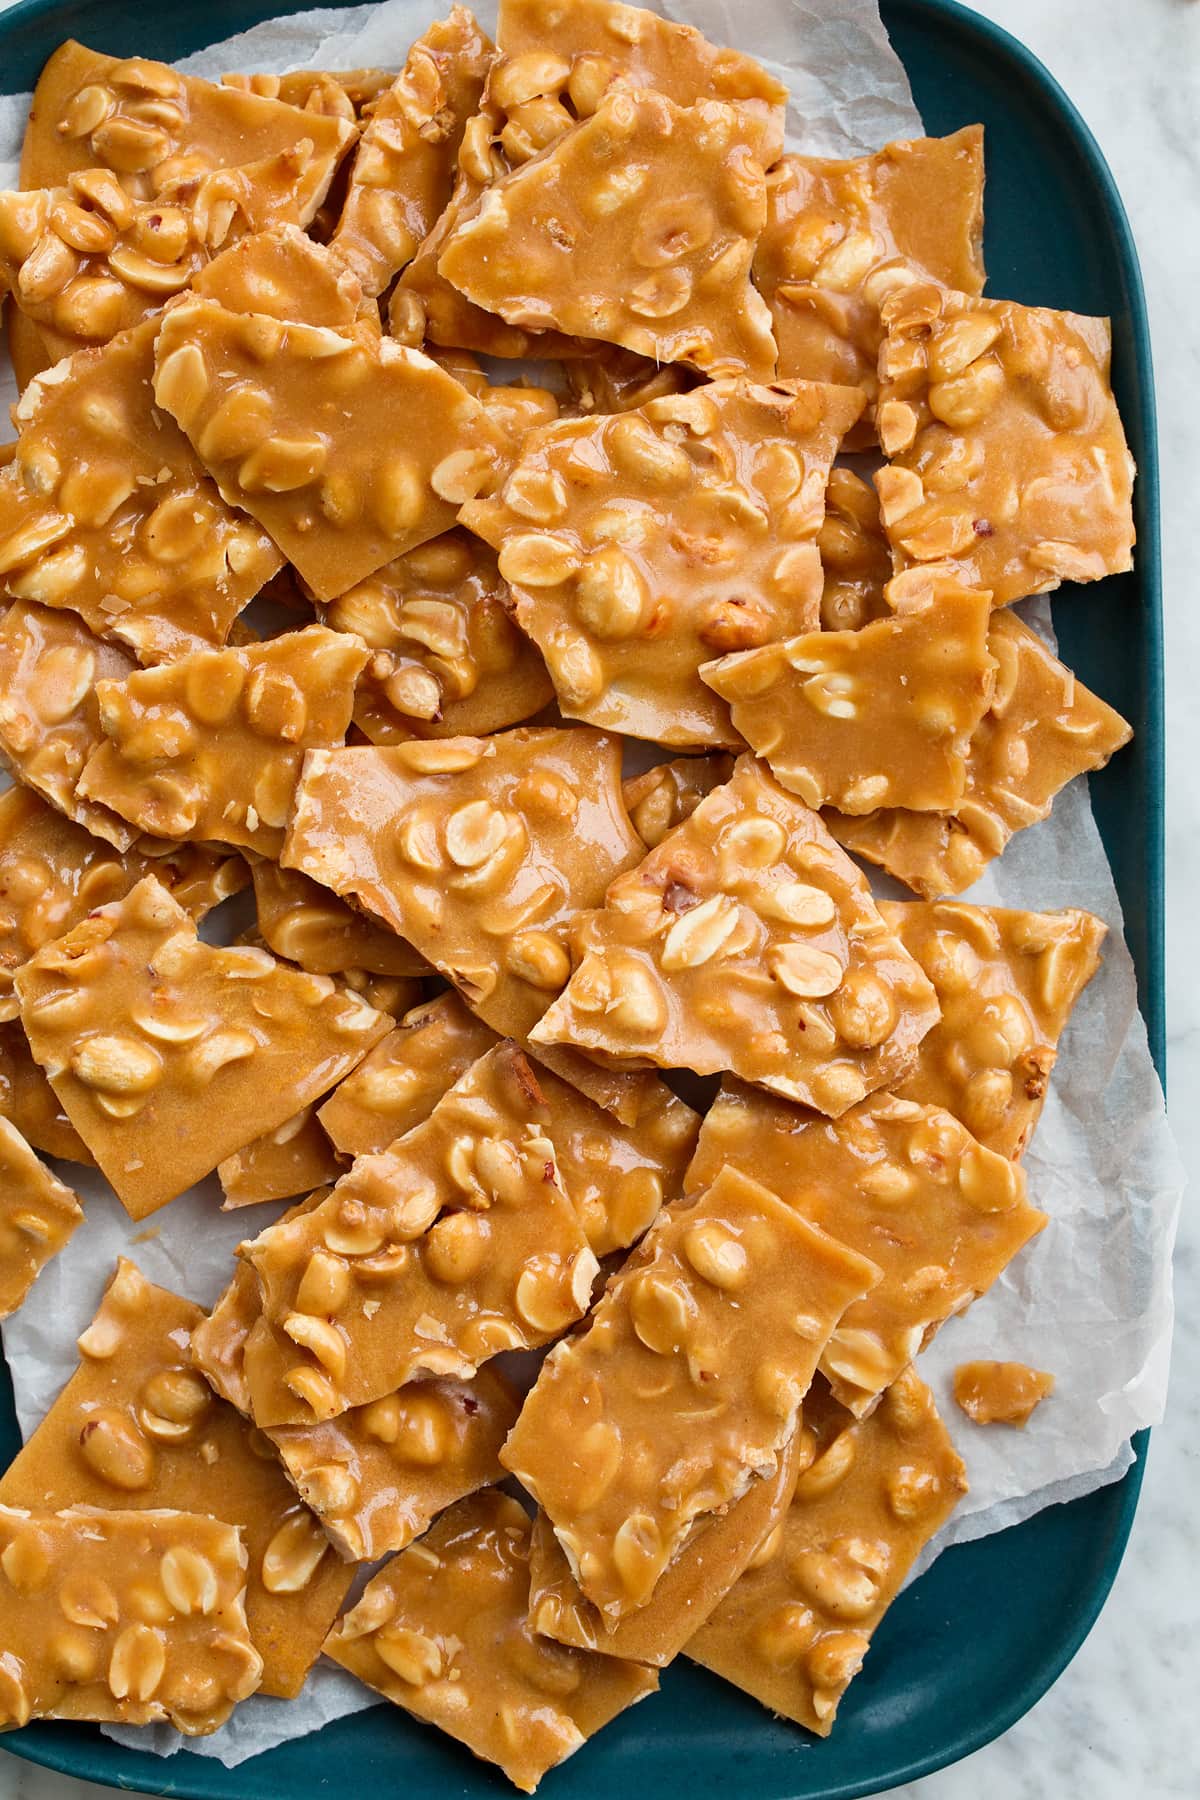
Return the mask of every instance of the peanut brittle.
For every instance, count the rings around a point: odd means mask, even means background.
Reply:
[[[774,1476],[823,1349],[843,1312],[879,1280],[878,1267],[803,1220],[767,1189],[731,1169],[722,1169],[706,1192],[667,1211],[606,1288],[581,1334],[565,1339],[547,1358],[500,1457],[547,1514],[581,1591],[612,1625],[647,1603],[698,1518],[723,1511],[746,1491],[753,1475]]]
[[[564,361],[563,369],[573,409],[583,415],[612,414],[640,408],[652,400],[688,391],[697,384],[697,376],[680,364],[659,364],[634,352],[611,347],[599,353]]]
[[[15,979],[32,1050],[75,1126],[133,1218],[142,1218],[182,1192],[255,1136],[283,1122],[334,1085],[388,1029],[388,1019],[323,977],[291,970],[260,949],[211,946],[197,939],[195,922],[157,880],[148,876],[120,901],[104,907],[27,962]]]
[[[754,255],[754,279],[771,308],[778,345],[780,374],[859,386],[869,405],[856,441],[872,442],[878,355],[884,334],[878,309],[892,288],[921,280],[978,296],[984,284],[982,252],[983,129],[973,124],[947,137],[894,142],[875,154],[844,161],[786,154],[770,171],[767,182],[767,223]]]
[[[157,345],[154,397],[196,445],[228,503],[246,509],[271,535],[317,598],[332,599],[402,553],[449,529],[461,503],[481,493],[496,477],[505,436],[463,386],[424,355],[373,335],[235,313],[205,298],[184,298],[165,314]],[[396,439],[396,418],[419,416],[421,432]]]
[[[696,1523],[679,1553],[661,1576],[648,1603],[611,1625],[577,1586],[568,1561],[544,1512],[535,1517],[531,1546],[529,1620],[534,1629],[555,1641],[663,1668],[676,1657],[754,1559],[786,1513],[806,1454],[812,1456],[805,1434],[798,1430],[780,1455],[776,1474],[754,1478],[744,1494],[723,1514],[709,1514]]]
[[[685,757],[658,764],[638,776],[628,778],[622,783],[623,800],[635,829],[648,850],[656,848],[667,835],[687,819],[706,795],[729,780],[733,771],[734,759],[731,755],[715,753],[711,755]]]
[[[464,125],[478,107],[494,46],[466,8],[456,4],[446,18],[435,22],[413,45],[395,82],[375,99],[355,155],[345,202],[332,241],[361,279],[367,294],[383,294],[429,233],[450,197]]]
[[[0,1672],[0,1730],[23,1726],[33,1717],[141,1724],[164,1719],[189,1736],[209,1734],[226,1720],[236,1703],[258,1689],[262,1663],[247,1634],[245,1611],[245,1551],[237,1528],[189,1511],[109,1512],[87,1508],[33,1512],[0,1506],[0,1639],[5,1647]]]
[[[220,78],[222,86],[284,102],[304,110],[354,121],[361,118],[394,80],[393,72],[377,68],[326,71],[303,68],[279,74],[226,73]]]
[[[6,1117],[0,1116],[0,1319],[9,1317],[22,1303],[44,1265],[61,1249],[84,1218],[76,1196],[39,1160],[17,1128]]]
[[[899,1096],[944,1108],[961,1120],[983,1145],[1014,1160],[1022,1155],[1040,1115],[1060,1036],[1080,994],[1097,970],[1107,927],[1095,916],[1074,909],[1050,914],[956,903],[879,902],[882,915],[933,983],[943,1017],[922,1042],[914,1072],[895,1088]]]
[[[233,1275],[208,1315],[199,1318],[190,1334],[190,1359],[217,1395],[247,1417],[251,1415],[251,1396],[245,1368],[245,1346],[250,1333],[262,1318],[260,1289],[251,1264],[236,1260]],[[279,1222],[286,1222],[320,1205],[331,1189],[320,1189],[286,1210]]]
[[[314,626],[242,648],[198,651],[167,664],[98,683],[99,720],[104,739],[92,754],[79,779],[78,791],[144,830],[166,838],[196,837],[252,848],[269,857],[278,854],[306,749],[342,743],[351,720],[355,682],[367,659],[366,647],[353,636]]]
[[[891,574],[891,559],[879,515],[878,498],[873,488],[847,468],[835,467],[830,473],[826,496],[825,519],[816,537],[824,574],[820,621],[826,630],[854,629],[887,615],[890,610],[883,592]]]
[[[916,285],[893,294],[882,307],[888,334],[880,356],[879,434],[890,463],[875,478],[897,572],[943,563],[966,584],[989,590],[996,606],[1073,581],[1090,581],[1131,568],[1134,537],[1131,496],[1134,468],[1109,382],[1110,321]]]
[[[97,349],[81,351],[31,383],[16,410],[19,439],[15,463],[0,476],[0,570],[8,594],[52,607],[70,607],[95,632],[127,643],[141,661],[158,661],[204,644],[222,644],[236,615],[280,565],[280,555],[256,525],[226,505],[171,419],[155,406],[151,382],[158,317],[152,317]]]
[[[277,320],[343,330],[356,326],[379,333],[376,309],[363,299],[361,283],[344,261],[294,227],[281,225],[244,237],[199,271],[192,284],[193,293],[237,314],[264,315]]]
[[[825,483],[842,434],[857,415],[861,398],[850,390],[807,384],[770,387],[726,380],[685,396],[666,397],[620,415],[565,421],[533,434],[496,497],[464,506],[462,521],[499,550],[499,571],[511,585],[518,621],[542,651],[565,714],[670,745],[740,745],[725,706],[701,681],[697,669],[714,655],[758,645],[818,624],[822,579],[816,536],[823,520]]]
[[[1055,794],[1075,776],[1102,767],[1131,737],[1132,729],[1114,710],[1087,689],[1027,625],[1009,613],[993,614],[987,645],[998,666],[991,703],[972,738],[968,752],[966,793],[953,812],[920,814],[889,808],[860,817],[849,817],[830,810],[822,815],[831,833],[847,849],[881,866],[927,900],[960,892],[974,883],[1017,831],[1049,816]]]
[[[387,1394],[422,1375],[468,1376],[499,1350],[533,1348],[550,1341],[586,1310],[598,1265],[558,1177],[541,1091],[521,1051],[504,1043],[479,1061],[441,1100],[426,1121],[378,1155],[361,1156],[320,1205],[270,1228],[242,1249],[260,1278],[264,1331],[257,1328],[246,1342],[245,1365],[256,1422],[263,1427],[327,1418]]]
[[[281,860],[356,902],[403,936],[447,977],[493,1030],[516,1036],[526,1035],[569,976],[566,930],[579,908],[597,904],[613,876],[636,862],[641,847],[620,801],[618,739],[592,731],[520,728],[488,738],[469,737],[378,748],[357,747],[309,753]]]
[[[0,1023],[0,1116],[10,1121],[30,1145],[48,1155],[89,1165],[94,1164],[94,1159],[70,1123],[42,1069],[33,1059],[23,1027],[18,1020]]]
[[[407,1384],[394,1393],[328,1421],[297,1427],[279,1427],[270,1434],[289,1476],[343,1558],[368,1562],[400,1550],[425,1531],[443,1509],[503,1477],[497,1454],[519,1411],[519,1395],[501,1375],[485,1366],[469,1381],[436,1379]]]
[[[299,871],[282,867],[260,858],[252,863],[250,871],[254,889],[258,928],[268,949],[315,974],[348,974],[357,970],[380,975],[407,977],[428,973],[428,965],[401,937],[362,914]]]
[[[235,91],[144,58],[116,59],[69,40],[45,64],[36,89],[21,157],[20,180],[24,189],[62,185],[73,172],[98,166],[116,171],[130,194],[143,198],[156,197],[174,182],[209,170],[254,163],[309,142],[312,151],[296,190],[299,223],[307,226],[320,204],[341,158],[357,134],[354,124],[252,94]]]
[[[526,1623],[530,1522],[520,1504],[493,1489],[463,1501],[445,1513],[421,1539],[386,1565],[326,1640],[325,1654],[415,1717],[440,1728],[484,1760],[498,1764],[518,1790],[531,1793],[547,1770],[561,1763],[622,1710],[658,1689],[657,1673],[637,1665],[562,1647],[538,1636]]]
[[[344,1167],[316,1116],[316,1107],[310,1104],[279,1126],[255,1139],[218,1164],[217,1173],[224,1195],[223,1210],[233,1210],[247,1205],[304,1195],[336,1179]]]
[[[40,329],[15,305],[8,305],[5,309],[7,330],[6,338],[18,395],[22,395],[32,380],[52,366],[56,358],[47,350]]]
[[[470,1012],[456,993],[448,992],[407,1012],[395,1029],[380,1041],[319,1108],[320,1122],[340,1154],[355,1157],[384,1150],[396,1139],[423,1122],[446,1092],[482,1056],[497,1045],[497,1035]]]
[[[188,1361],[188,1333],[204,1316],[193,1303],[147,1281],[133,1263],[121,1258],[93,1322],[79,1339],[81,1362],[51,1409],[0,1481],[0,1501],[7,1505],[174,1508],[211,1514],[243,1530],[247,1617],[251,1638],[262,1659],[262,1688],[274,1696],[295,1697],[346,1594],[351,1574],[338,1563],[314,1518],[300,1502],[274,1455],[264,1450],[243,1418],[213,1395]]]
[[[1016,1362],[974,1361],[958,1365],[954,1373],[953,1388],[955,1403],[976,1424],[984,1425],[999,1422],[1023,1429],[1039,1404],[1054,1392],[1055,1376]]]
[[[769,765],[780,783],[814,807],[830,804],[851,815],[871,812],[886,804],[922,811],[952,809],[964,796],[970,742],[991,698],[997,666],[987,647],[990,598],[947,581],[923,606],[846,631],[816,630],[702,665],[701,678],[728,702],[735,729]]]
[[[665,362],[683,361],[711,376],[745,375],[768,380],[775,374],[776,350],[768,309],[750,281],[751,256],[766,219],[765,179],[760,160],[763,131],[733,108],[708,99],[683,109],[659,93],[615,93],[542,153],[486,188],[476,212],[453,225],[440,248],[437,270],[472,302],[527,330],[555,328],[574,336],[603,339]]]
[[[540,711],[553,697],[553,686],[538,651],[511,620],[507,607],[509,592],[490,547],[457,528],[391,561],[335,599],[325,611],[325,622],[339,630],[356,632],[374,652],[359,686],[354,723],[376,745],[404,741],[413,736],[452,736],[490,733],[516,724]]]
[[[763,1093],[726,1084],[704,1121],[696,1155],[684,1181],[687,1193],[702,1192],[725,1166],[759,1178],[804,1218],[877,1264],[883,1277],[864,1298],[849,1305],[821,1354],[820,1367],[839,1402],[855,1414],[866,1411],[943,1324],[988,1289],[1011,1260],[1046,1224],[1046,1216],[1028,1203],[1023,1172],[997,1153],[982,1147],[949,1112],[886,1094],[875,1095],[836,1121],[822,1120]]]
[[[965,1472],[936,1411],[932,1395],[911,1368],[898,1379],[870,1417],[852,1422],[830,1405],[824,1420],[813,1417],[820,1454],[801,1477],[774,1550],[745,1574],[686,1649],[688,1657],[747,1692],[771,1710],[825,1737],[831,1730],[840,1699],[862,1665],[872,1635],[922,1548],[944,1523],[967,1488]]]
[[[762,763],[742,757],[729,783],[715,791],[635,869],[612,883],[602,910],[580,917],[571,936],[579,962],[564,992],[530,1035],[535,1047],[567,1042],[591,1053],[714,1074],[728,1071],[834,1116],[909,1070],[918,1043],[939,1016],[932,986],[883,922],[861,874],[830,840],[817,815],[776,783]]]

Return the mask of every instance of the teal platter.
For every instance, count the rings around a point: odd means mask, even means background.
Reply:
[[[1113,318],[1114,384],[1139,474],[1136,490],[1137,568],[1078,592],[1065,586],[1055,600],[1055,621],[1064,660],[1136,727],[1133,745],[1092,781],[1093,802],[1121,896],[1153,1056],[1165,1077],[1163,922],[1163,679],[1159,500],[1153,380],[1146,310],[1134,242],[1110,171],[1081,117],[1043,65],[1012,36],[951,0],[883,0],[882,13],[931,134],[983,121],[987,156],[986,251],[989,293]],[[548,1800],[589,1800],[604,1793],[642,1791],[664,1800],[722,1800],[732,1792],[766,1800],[843,1800],[884,1791],[962,1758],[1008,1729],[1045,1693],[1083,1643],[1113,1583],[1132,1526],[1144,1469],[1148,1433],[1133,1440],[1137,1459],[1119,1482],[976,1543],[948,1550],[891,1608],[825,1742],[771,1718],[741,1693],[683,1662],[665,1672],[660,1696],[627,1714],[543,1784]],[[412,1796],[511,1793],[503,1779],[434,1733],[380,1706],[230,1769],[184,1751],[168,1760],[120,1747],[89,1726],[40,1723],[5,1736],[2,1747],[32,1762],[117,1788],[203,1800],[292,1800],[402,1784]],[[274,0],[25,0],[0,16],[0,90],[29,90],[50,52],[69,35],[111,53],[175,59],[291,7]],[[20,1444],[6,1371],[0,1368],[0,1459],[8,1461]]]

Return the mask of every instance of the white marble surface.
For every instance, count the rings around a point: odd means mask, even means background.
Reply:
[[[1193,686],[1200,663],[1200,555],[1194,548],[1200,453],[1194,413],[1200,394],[1200,344],[1194,326],[1200,286],[1200,0],[975,0],[976,6],[1030,44],[1073,96],[1108,157],[1132,219],[1149,296],[1158,374],[1166,564],[1168,767],[1168,965],[1170,1078],[1175,1128],[1191,1175],[1200,1175],[1200,986],[1185,938],[1200,882],[1200,800],[1189,760],[1200,752]],[[1110,1800],[1194,1800],[1200,1792],[1200,1744],[1193,1727],[1200,1678],[1200,1575],[1196,1563],[1195,1495],[1200,1487],[1200,1229],[1186,1200],[1177,1267],[1178,1333],[1169,1419],[1154,1435],[1142,1500],[1127,1556],[1108,1604],[1085,1646],[1051,1692],[1004,1737],[961,1764],[895,1792],[898,1800]],[[0,1800],[92,1800],[111,1791],[69,1779],[0,1754]]]

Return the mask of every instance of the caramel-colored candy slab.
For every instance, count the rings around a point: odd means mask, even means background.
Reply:
[[[716,789],[635,869],[611,884],[603,909],[580,918],[572,935],[578,963],[568,986],[531,1035],[535,1048],[566,1042],[590,1053],[710,1074],[728,1071],[834,1116],[910,1069],[917,1045],[939,1016],[931,984],[886,926],[860,872],[837,848],[814,812],[779,786],[764,765],[746,756],[725,786]]]
[[[363,329],[355,333],[231,312],[211,300],[186,298],[167,313],[159,335],[154,390],[158,404],[182,426],[228,502],[257,518],[318,599],[332,599],[402,553],[449,529],[459,506],[494,482],[505,437],[473,397],[427,357]],[[396,419],[420,418],[421,431],[396,436]]]
[[[8,1318],[22,1303],[45,1264],[62,1249],[84,1216],[75,1194],[42,1164],[18,1129],[6,1117],[0,1116],[0,1318]]]
[[[610,1627],[599,1610],[582,1593],[572,1575],[570,1565],[544,1513],[535,1517],[530,1558],[530,1622],[534,1629],[555,1641],[665,1668],[684,1647],[753,1560],[787,1511],[807,1445],[805,1434],[798,1430],[781,1454],[775,1475],[753,1478],[745,1493],[724,1513],[707,1515],[697,1522],[681,1550],[662,1575],[648,1603]]]
[[[415,735],[436,737],[492,733],[534,716],[552,699],[554,689],[539,653],[508,616],[509,587],[499,574],[495,552],[467,532],[455,529],[395,559],[340,596],[325,610],[325,621],[336,629],[355,632],[374,652],[359,687],[354,723],[375,744],[402,742]]]
[[[33,1059],[23,1027],[18,1020],[0,1023],[0,1116],[10,1121],[29,1144],[48,1155],[91,1166],[94,1160],[64,1112],[42,1069]]]
[[[498,1036],[469,1011],[458,995],[449,991],[405,1014],[396,1028],[378,1043],[321,1106],[318,1118],[339,1153],[353,1157],[383,1151],[396,1139],[424,1122],[442,1097],[478,1059],[496,1046]]]
[[[579,909],[599,902],[610,879],[636,862],[641,847],[620,801],[620,742],[594,731],[521,728],[489,738],[468,737],[380,748],[353,747],[308,755],[281,860],[355,902],[401,935],[447,977],[493,1030],[516,1036],[526,1035],[570,974],[565,932]]]
[[[380,1154],[361,1157],[317,1208],[268,1229],[243,1249],[261,1281],[264,1323],[276,1332],[257,1357],[254,1332],[246,1344],[246,1368],[256,1420],[263,1427],[327,1418],[385,1395],[424,1374],[465,1378],[499,1350],[535,1348],[553,1339],[586,1310],[598,1265],[559,1179],[542,1094],[522,1052],[506,1043],[484,1057],[444,1096],[426,1121]]]
[[[997,606],[1072,581],[1089,582],[1131,568],[1134,537],[1131,498],[1134,468],[1109,380],[1111,333],[1109,320],[952,293],[920,284],[892,295],[882,309],[888,332],[880,357],[879,435],[889,463],[875,478],[897,573],[943,563],[965,584],[990,591]]]
[[[759,645],[818,624],[822,581],[816,535],[823,519],[825,483],[842,435],[862,404],[853,391],[814,385],[769,388],[726,380],[687,396],[666,397],[626,414],[566,421],[533,434],[496,497],[464,507],[463,522],[498,549],[500,571],[512,588],[518,622],[542,651],[564,713],[672,746],[740,746],[726,706],[702,683],[698,668],[714,656]]]
[[[735,760],[731,755],[716,753],[711,755],[679,758],[659,764],[623,783],[623,799],[633,825],[648,850],[656,848],[668,834],[689,818],[701,800],[716,787],[724,785],[732,775]]]
[[[879,504],[875,490],[846,467],[835,467],[831,472],[826,493],[826,516],[817,537],[824,578],[821,602],[821,623],[826,630],[856,629],[891,612],[883,591],[891,576],[891,558],[879,515]]]
[[[952,809],[964,796],[969,745],[991,698],[997,664],[987,650],[990,597],[946,583],[934,598],[899,615],[843,631],[817,630],[702,665],[701,678],[728,702],[735,729],[770,766],[779,782],[814,807],[830,804],[845,813],[862,814],[889,805],[924,811]]]
[[[607,1287],[583,1333],[564,1340],[547,1358],[500,1458],[545,1510],[580,1588],[611,1625],[646,1604],[698,1518],[723,1511],[746,1491],[753,1476],[774,1476],[823,1349],[842,1314],[879,1280],[879,1268],[799,1217],[764,1187],[731,1169],[722,1169],[706,1192],[667,1211]]]
[[[854,1422],[836,1414],[814,1422],[822,1452],[800,1478],[774,1553],[748,1570],[687,1648],[688,1657],[753,1696],[773,1713],[794,1720],[822,1736],[829,1735],[842,1694],[862,1665],[872,1635],[921,1550],[945,1522],[967,1488],[963,1464],[955,1452],[927,1388],[910,1368],[898,1379],[869,1417]]]
[[[578,337],[603,339],[666,362],[682,361],[711,376],[774,377],[776,353],[768,309],[749,280],[753,250],[766,218],[765,180],[759,159],[763,133],[732,108],[707,100],[683,109],[661,95],[642,92],[614,94],[545,152],[488,187],[474,216],[460,220],[444,239],[437,270],[474,303],[527,330],[554,328]]]
[[[358,969],[376,975],[411,977],[428,973],[428,966],[402,938],[363,915],[300,872],[260,859],[251,866],[259,930],[266,945],[276,954],[315,974],[347,974]]]
[[[355,326],[370,326],[372,318],[378,335],[377,309],[363,299],[361,283],[343,259],[295,228],[284,225],[266,229],[239,240],[199,271],[192,284],[193,292],[233,313],[269,316],[274,319],[343,331]]]
[[[573,409],[583,415],[614,414],[642,407],[652,400],[686,392],[696,385],[697,377],[681,364],[661,365],[634,352],[611,347],[591,356],[570,359],[564,362],[563,369]]]
[[[237,1528],[190,1511],[105,1512],[89,1508],[28,1511],[0,1506],[0,1639],[5,1647],[0,1673],[0,1730],[23,1726],[33,1717],[136,1724],[165,1720],[187,1735],[207,1735],[260,1685],[262,1662],[248,1635],[245,1615],[246,1553]]]
[[[275,1458],[234,1410],[216,1398],[188,1362],[188,1334],[204,1315],[191,1302],[146,1281],[135,1265],[121,1258],[93,1322],[79,1339],[80,1363],[53,1406],[0,1481],[0,1501],[7,1505],[172,1508],[207,1513],[243,1530],[246,1553],[246,1608],[251,1638],[263,1661],[263,1691],[284,1698],[295,1697],[345,1596],[349,1579]]]
[[[340,159],[357,134],[352,123],[251,94],[237,92],[144,58],[116,59],[69,39],[50,57],[38,81],[22,151],[20,181],[23,188],[61,186],[76,171],[98,167],[115,170],[131,195],[153,199],[180,177],[257,162],[308,143],[312,149],[295,193],[300,225],[308,224],[322,201]]]
[[[217,1172],[224,1196],[223,1211],[274,1200],[290,1199],[336,1180],[344,1168],[317,1118],[315,1106],[309,1105],[278,1127],[258,1137],[218,1165]]]
[[[696,1155],[684,1181],[687,1193],[702,1192],[726,1165],[761,1179],[804,1218],[876,1263],[883,1277],[865,1297],[848,1306],[822,1353],[820,1367],[839,1402],[855,1414],[863,1413],[945,1322],[988,1289],[1016,1254],[1045,1226],[1046,1216],[1027,1202],[1024,1172],[996,1152],[983,1148],[950,1113],[887,1094],[874,1096],[835,1122],[818,1118],[753,1090],[726,1085],[705,1118]]]
[[[389,1029],[388,1019],[323,977],[293,971],[260,949],[210,946],[198,939],[194,921],[159,882],[151,876],[32,957],[15,977],[30,1046],[74,1125],[133,1218],[145,1217],[213,1170],[227,1156],[329,1090]]]
[[[497,1454],[519,1411],[519,1394],[493,1369],[482,1368],[470,1382],[439,1379],[407,1384],[395,1393],[321,1423],[297,1427],[279,1427],[271,1434],[288,1474],[343,1558],[370,1562],[407,1547],[448,1506],[503,1478]]]
[[[439,1727],[481,1759],[497,1764],[520,1791],[532,1793],[545,1773],[562,1762],[620,1712],[658,1688],[656,1671],[561,1646],[537,1635],[526,1622],[531,1524],[519,1502],[495,1489],[465,1499],[440,1517],[422,1539],[385,1565],[326,1641],[325,1654],[416,1718]]]
[[[164,837],[215,840],[277,856],[306,750],[342,742],[351,720],[355,682],[367,659],[366,647],[354,637],[316,625],[242,648],[202,651],[98,685],[99,721],[104,738],[87,763],[78,783],[79,793],[128,819],[137,828]]]
[[[953,1389],[956,1404],[976,1424],[985,1425],[1000,1422],[1023,1430],[1038,1405],[1055,1391],[1055,1376],[1017,1362],[976,1361],[958,1365],[954,1372]]]
[[[411,46],[404,66],[392,86],[375,98],[352,165],[348,190],[333,241],[371,295],[383,293],[425,240],[450,197],[463,130],[478,106],[494,48],[468,9],[456,5],[445,19],[437,21]]]
[[[15,463],[0,476],[0,568],[8,594],[51,607],[70,607],[99,635],[118,638],[143,662],[157,662],[204,644],[223,643],[236,616],[280,565],[280,554],[254,523],[226,505],[171,418],[155,405],[151,379],[159,318],[155,316],[97,349],[79,352],[30,384],[17,409],[18,444]]]
[[[1051,654],[1039,637],[1014,615],[998,612],[991,623],[987,645],[998,666],[991,703],[972,738],[968,752],[966,793],[953,812],[919,814],[891,808],[853,818],[829,810],[822,816],[831,833],[844,847],[882,867],[927,900],[971,887],[1017,831],[1049,816],[1055,794],[1077,775],[1102,767],[1132,736],[1132,727]]]
[[[1060,1037],[1080,994],[1097,970],[1107,927],[1091,914],[1073,909],[1053,914],[954,903],[880,902],[882,916],[933,982],[943,1017],[922,1042],[914,1072],[895,1089],[899,1096],[943,1108],[961,1120],[984,1146],[1014,1160],[1023,1155],[1041,1112]]]
[[[914,280],[931,281],[973,296],[982,293],[984,274],[982,255],[983,129],[975,124],[946,137],[895,142],[873,155],[842,161],[786,154],[771,170],[767,182],[768,220],[755,252],[754,277],[773,314],[781,374],[859,386],[867,399],[867,414],[856,441],[872,442],[879,352],[883,333],[878,309],[892,288]]]

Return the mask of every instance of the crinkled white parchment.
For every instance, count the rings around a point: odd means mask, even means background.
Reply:
[[[972,1491],[927,1553],[926,1564],[943,1548],[1019,1521],[1054,1501],[1076,1497],[1119,1477],[1131,1460],[1130,1434],[1161,1419],[1165,1396],[1172,1320],[1170,1261],[1183,1178],[1147,1045],[1116,893],[1082,779],[1060,794],[1050,820],[1018,834],[970,898],[1037,909],[1083,906],[1111,928],[1102,969],[1083,996],[1068,1027],[1042,1122],[1025,1159],[1032,1197],[1051,1221],[975,1309],[945,1327],[921,1362],[967,1464]],[[138,1227],[99,1179],[83,1171],[86,1223],[40,1278],[29,1301],[2,1329],[23,1432],[32,1430],[75,1365],[74,1338],[92,1316],[116,1255],[130,1254],[149,1278],[209,1305],[226,1283],[234,1245],[276,1217],[278,1206],[222,1215],[214,1179]],[[851,155],[921,131],[906,77],[885,36],[874,0],[758,0],[752,9],[724,0],[667,0],[662,9],[766,60],[790,85],[789,146],[816,154]],[[212,77],[233,69],[278,72],[297,67],[397,66],[434,11],[433,0],[387,0],[384,5],[303,13],[265,24],[188,59],[183,68]],[[170,1727],[104,1728],[121,1741],[168,1755],[182,1745],[230,1765],[375,1702],[375,1696],[331,1665],[321,1664],[294,1703],[254,1697],[208,1739],[182,1740]],[[1023,1360],[1056,1373],[1058,1388],[1025,1433],[972,1426],[954,1407],[949,1386],[956,1363],[981,1355]],[[0,184],[12,185],[28,104],[27,97],[0,97]],[[1043,600],[1022,610],[1048,632],[1049,607]],[[494,4],[476,8],[485,27],[494,28]]]

